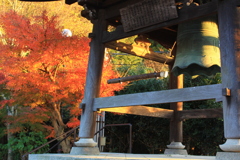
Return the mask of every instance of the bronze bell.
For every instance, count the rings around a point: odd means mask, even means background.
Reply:
[[[183,23],[178,25],[177,46],[177,50],[174,65],[172,70],[173,74],[177,76],[181,74],[187,74],[191,76],[198,75],[206,75],[208,76],[213,75],[220,71],[220,56],[219,41],[219,37],[217,21],[217,16],[208,16],[210,17],[205,17],[195,20]]]

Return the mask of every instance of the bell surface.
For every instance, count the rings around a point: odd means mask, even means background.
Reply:
[[[187,74],[191,76],[200,75],[206,75],[208,76],[213,75],[220,71],[220,57],[219,40],[219,36],[217,22],[217,16],[212,16],[208,17],[205,17],[195,20],[183,23],[178,25],[177,45],[177,49],[175,61],[173,66],[172,71],[175,76],[182,74]]]

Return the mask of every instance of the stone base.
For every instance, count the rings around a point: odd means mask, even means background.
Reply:
[[[181,155],[174,155],[154,154],[136,154],[114,153],[102,153],[99,155],[80,155],[60,154],[30,154],[29,156],[29,160],[215,160],[215,156],[201,156]]]
[[[166,149],[164,153],[165,154],[171,155],[174,154],[184,155],[188,155],[187,150],[185,149]]]
[[[183,142],[171,142],[170,145],[168,145],[166,146],[170,149],[183,149],[186,147],[181,143]]]
[[[227,141],[222,145],[220,145],[220,147],[223,151],[228,152],[240,152],[240,139],[227,139]]]
[[[240,160],[240,152],[217,152],[216,156],[216,160]]]
[[[78,147],[93,147],[97,146],[97,143],[91,138],[80,138],[79,141],[73,143]]]
[[[98,155],[100,154],[99,149],[98,147],[72,147],[70,154],[71,155]]]

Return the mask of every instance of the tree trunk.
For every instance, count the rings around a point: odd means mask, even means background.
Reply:
[[[13,116],[17,114],[16,111],[16,110],[15,106],[9,107],[7,106],[8,117],[9,116]],[[9,123],[6,124],[7,130],[7,137],[8,143],[9,141],[13,136],[13,135],[10,131],[9,133],[10,125]],[[8,148],[8,160],[13,160],[12,149],[10,145]]]
[[[9,143],[9,141],[13,136],[12,137],[12,133],[9,132],[10,126],[10,124],[8,123],[6,124],[7,130],[7,139]],[[8,149],[8,157],[7,155],[8,159],[6,160],[13,160],[12,151],[11,146],[9,146]]]
[[[60,138],[58,140],[60,141],[66,137],[66,135],[62,136],[61,135],[64,134],[65,125],[62,120],[61,114],[60,113],[60,109],[56,109],[56,108],[52,111],[51,115],[52,113],[51,121],[54,128],[55,133],[55,137],[59,137],[60,136]],[[62,152],[65,153],[70,153],[71,148],[70,137],[67,138],[60,143],[60,145],[62,148]]]
[[[68,139],[67,137],[65,141],[64,139],[64,141],[60,143],[60,145],[62,148],[63,153],[70,153],[71,149],[70,139],[68,136]]]

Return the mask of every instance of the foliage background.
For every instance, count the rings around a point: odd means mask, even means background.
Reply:
[[[59,136],[70,129],[79,125],[79,116],[81,112],[78,106],[83,96],[87,66],[90,39],[86,37],[92,26],[88,21],[78,16],[76,12],[80,12],[81,7],[77,5],[67,6],[64,2],[40,3],[33,3],[10,0],[8,1],[1,1],[0,7],[5,9],[0,12],[0,82],[1,86],[0,95],[1,101],[0,114],[1,126],[0,124],[1,133],[0,138],[2,143],[0,146],[2,157],[12,159],[18,159],[25,153],[46,142],[48,138],[54,138]],[[116,72],[112,70],[112,65],[106,60],[104,63],[103,83],[101,85],[101,96],[112,96],[114,90],[118,90],[123,88],[124,84],[118,84],[111,86],[106,85],[106,80],[117,76]],[[61,151],[67,153],[72,145],[71,137],[61,142]],[[62,36],[61,32],[64,27],[73,31],[73,37],[66,37]],[[38,152],[40,153],[47,151],[47,146]],[[59,7],[51,7],[55,5]],[[22,147],[27,144],[27,147]]]
[[[80,11],[82,8],[76,4],[70,5],[65,5],[63,1],[55,2],[34,3],[30,2],[21,2],[17,0],[2,0],[0,3],[0,14],[2,15],[10,10],[14,10],[19,14],[31,19],[35,16],[40,16],[45,9],[47,12],[48,16],[58,16],[59,20],[58,27],[68,28],[72,31],[74,35],[85,36],[92,31],[91,30],[92,26],[89,21],[79,16]],[[131,115],[118,115],[110,113],[107,113],[106,118],[106,124],[123,123],[131,123],[133,126],[133,153],[162,153],[169,143],[168,139],[169,135],[169,120],[165,119]],[[189,154],[197,154],[214,155],[219,149],[218,145],[224,143],[223,132],[223,124],[222,119],[193,119],[184,121],[184,143]],[[120,55],[113,55],[109,57],[115,65],[115,70],[117,70],[121,76],[140,74],[146,73],[154,71],[158,71],[158,69],[153,67],[153,62],[149,61],[147,62],[142,59],[135,57]],[[129,149],[129,127],[112,127],[108,130],[105,131],[108,138],[105,151],[116,152],[127,152]],[[123,90],[115,93],[119,95],[124,94],[158,90],[163,90],[168,88],[168,83],[167,79],[160,80],[156,79],[152,79],[133,82]],[[14,139],[9,142],[9,144],[17,144],[13,149],[15,155],[19,157],[25,151],[22,147],[22,144],[29,143],[29,149],[45,142],[45,140],[33,142],[32,140],[25,138],[30,136],[37,140],[38,138],[42,139],[43,137],[42,132],[33,136],[31,132],[22,132],[17,134],[14,136],[19,138],[19,142]],[[4,132],[6,125],[5,116],[7,112],[5,108],[0,111],[0,148],[1,150],[0,155],[3,159],[7,159],[7,149],[6,132]],[[220,75],[208,78],[204,77],[199,77],[195,79],[185,77],[185,87],[200,85],[220,83]],[[221,107],[221,104],[213,101],[202,101],[198,102],[184,103],[184,109],[217,108]],[[28,129],[30,131],[36,130],[41,131],[45,130],[35,123],[25,123],[17,126]],[[68,122],[70,114],[68,108],[68,104],[62,108],[61,112],[64,113],[63,119],[64,123]],[[157,105],[154,107],[169,108],[168,104]],[[153,47],[155,51],[162,47],[155,44]],[[133,43],[133,39],[126,39],[125,43]],[[0,35],[2,34],[1,25],[0,27]],[[5,92],[2,88],[1,93]],[[23,109],[21,113],[25,113]],[[37,107],[35,112],[38,112]],[[29,109],[27,107],[25,111]]]
[[[166,145],[170,144],[169,139],[169,120],[167,119],[149,117],[132,115],[121,115],[113,113],[107,113],[106,118],[106,124],[112,124],[131,123],[133,127],[133,153],[155,153],[153,154],[163,153],[166,148]],[[188,154],[195,155],[215,155],[217,151],[220,151],[219,146],[225,142],[223,131],[223,118],[214,118],[212,119],[188,119],[183,122],[183,143],[186,147]],[[129,151],[129,127],[111,127],[106,130],[107,144],[105,148],[106,151],[115,152],[121,152],[125,153]],[[124,89],[116,93],[117,95],[151,91],[160,90],[164,90],[168,88],[168,79],[151,79],[147,80],[134,81]],[[200,76],[194,79],[191,77],[185,77],[185,81],[184,86],[188,87],[204,85],[221,83],[220,74],[210,77]],[[206,100],[206,101],[184,102],[184,110],[195,109],[222,108],[221,103],[218,103],[213,100]],[[160,105],[155,105],[155,107],[164,108],[169,109],[169,104],[164,104]]]

